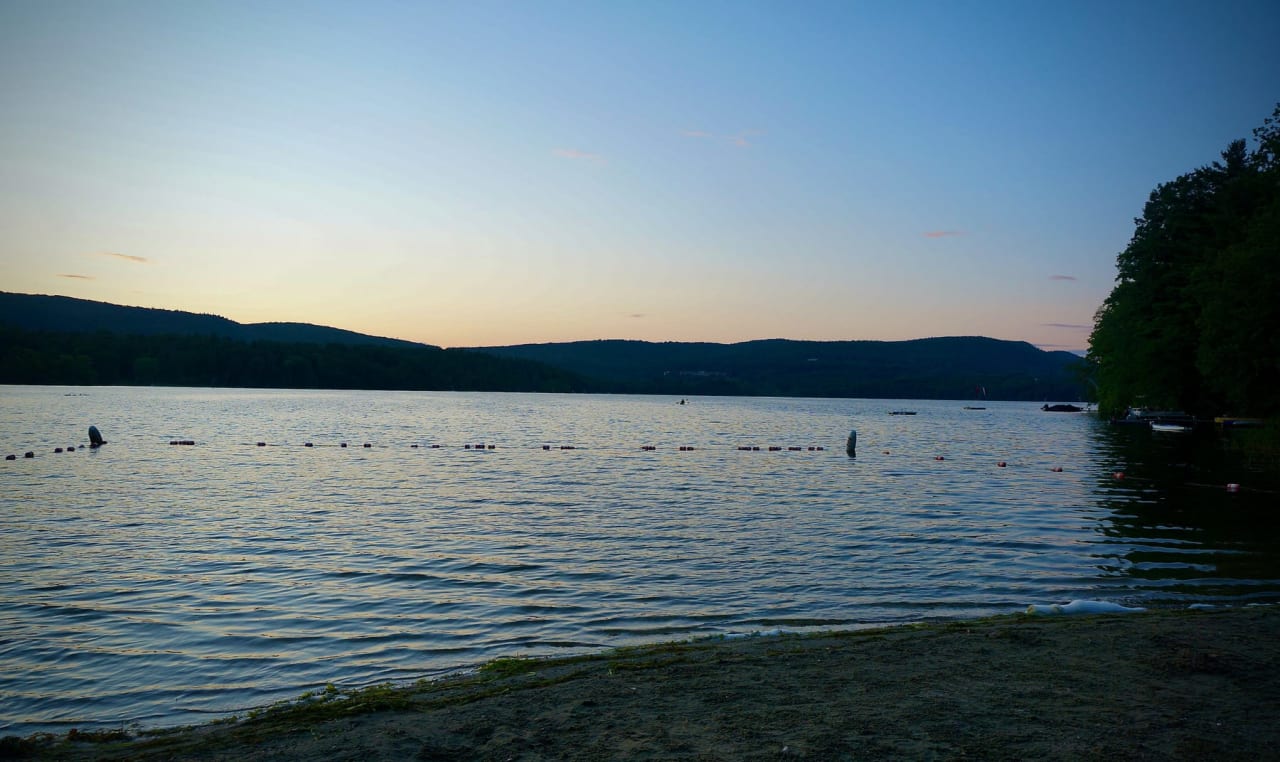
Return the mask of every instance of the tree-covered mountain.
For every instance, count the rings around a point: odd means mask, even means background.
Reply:
[[[639,393],[948,399],[1077,400],[1083,395],[1078,370],[1082,359],[1067,352],[1044,352],[1027,343],[979,337],[946,337],[901,341],[798,341],[775,339],[728,344],[625,341],[613,340],[477,348],[473,351],[538,361],[603,381],[621,390]]]
[[[0,293],[0,383],[25,384],[209,386],[220,387],[520,391],[567,392],[596,390],[594,384],[571,373],[531,361],[503,358],[372,336],[339,329],[300,323],[240,324],[218,316],[123,306],[63,297]]]
[[[284,323],[278,322],[243,324],[219,316],[171,310],[125,306],[61,296],[39,295],[0,292],[0,324],[29,330],[68,333],[104,330],[114,333],[140,336],[171,335],[215,336],[243,341],[270,341],[292,343],[340,344],[419,347],[424,345],[413,342],[367,335],[341,329],[302,323]]]
[[[1158,186],[1151,194],[1128,247],[1117,256],[1117,283],[1096,316],[1088,357],[1095,366],[1102,410],[1118,414],[1132,404],[1181,409],[1201,415],[1220,414],[1274,416],[1280,414],[1280,105],[1254,134],[1258,145],[1251,152],[1243,140],[1233,141],[1222,154],[1222,159]]]
[[[314,325],[290,323],[241,324],[216,316],[113,305],[63,297],[0,293],[0,383],[146,385],[370,389],[630,392],[635,393],[907,398],[1077,400],[1082,392],[1074,369],[1081,359],[1065,352],[1044,352],[1028,344],[977,337],[936,338],[897,342],[859,341],[829,342],[770,340],[732,344],[623,341],[597,341],[448,350]]]
[[[389,346],[368,343],[356,344],[244,341],[212,335],[144,335],[98,332],[62,332],[34,331],[0,325],[0,383],[15,384],[201,386],[218,387],[563,392],[596,391],[598,386],[571,373],[539,363],[423,345]]]

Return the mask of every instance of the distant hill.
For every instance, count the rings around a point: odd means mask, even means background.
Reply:
[[[162,309],[125,306],[61,296],[39,295],[0,292],[0,324],[31,330],[74,333],[104,330],[119,334],[146,336],[163,335],[192,335],[224,337],[241,341],[273,341],[291,343],[370,345],[411,347],[430,346],[413,342],[372,336],[341,329],[302,323],[268,323],[242,324],[220,316]]]
[[[297,323],[240,324],[218,316],[114,305],[65,297],[0,293],[0,383],[17,384],[212,386],[225,387],[572,392],[598,390],[594,384],[572,373],[533,361],[480,354],[373,336],[328,327]]]
[[[946,337],[893,342],[760,340],[731,344],[607,340],[446,350],[428,345],[302,323],[242,324],[214,315],[125,306],[71,298],[0,292],[0,383],[45,384],[89,384],[378,389],[626,392],[643,394],[1038,400],[1069,401],[1084,397],[1075,369],[1083,361],[1067,352],[1044,352],[1029,344],[978,337]]]
[[[946,337],[901,341],[795,341],[778,339],[726,344],[704,343],[659,343],[613,340],[475,348],[471,350],[507,357],[534,360],[641,393],[947,399],[986,398],[1016,400],[1080,400],[1084,393],[1075,370],[1082,359],[1068,352],[1046,352],[1026,343],[979,337]]]

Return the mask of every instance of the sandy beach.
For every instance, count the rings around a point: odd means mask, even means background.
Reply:
[[[663,644],[558,660],[505,659],[448,680],[319,697],[220,724],[134,734],[72,734],[72,738],[5,739],[0,757],[37,759],[350,760],[868,759],[1257,759],[1275,756],[1280,734],[1280,606],[1091,616],[1016,616],[817,635],[777,635]]]

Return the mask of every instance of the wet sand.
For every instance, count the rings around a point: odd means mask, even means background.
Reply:
[[[1009,617],[821,635],[759,637],[666,644],[558,660],[501,660],[476,673],[400,689],[382,689],[268,711],[236,722],[144,734],[131,739],[44,739],[3,745],[0,754],[44,759],[353,760],[872,759],[1263,759],[1280,753],[1280,606],[1243,609],[1072,617]]]

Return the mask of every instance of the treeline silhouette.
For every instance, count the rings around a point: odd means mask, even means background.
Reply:
[[[125,335],[188,335],[215,336],[245,341],[270,341],[286,343],[323,344],[368,344],[384,346],[414,347],[427,346],[419,343],[362,334],[342,329],[303,323],[278,322],[243,324],[215,315],[163,309],[127,306],[62,296],[0,292],[0,324],[35,330],[72,333],[102,330]]]
[[[138,385],[282,388],[573,392],[598,390],[594,384],[571,373],[538,363],[458,350],[448,350],[422,345],[330,344],[243,341],[212,335],[130,335],[107,332],[50,332],[0,326],[0,383],[48,385]]]
[[[725,344],[607,340],[481,348],[476,351],[538,361],[598,379],[621,391],[683,395],[713,395],[948,399],[1053,400],[1082,400],[1081,358],[1067,352],[1045,352],[1029,344],[982,337],[943,337],[904,341],[800,341],[777,339]]]
[[[1132,405],[1180,409],[1202,415],[1280,416],[1280,104],[1254,133],[1257,145],[1250,151],[1244,139],[1231,142],[1218,161],[1160,185],[1150,195],[1129,245],[1117,258],[1117,283],[1097,314],[1088,354],[1096,372],[1100,410],[1117,415]]]
[[[1081,400],[1080,357],[1064,352],[1045,352],[1025,343],[978,337],[949,337],[890,342],[765,340],[728,344],[606,340],[486,348],[448,349],[301,323],[240,324],[217,316],[123,306],[70,298],[0,292],[0,384],[159,385],[232,387],[635,393],[643,394],[1031,400]]]

